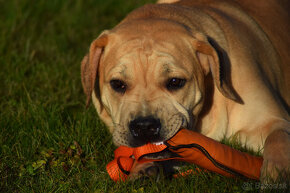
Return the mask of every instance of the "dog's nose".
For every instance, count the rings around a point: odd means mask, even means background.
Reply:
[[[129,128],[132,134],[135,139],[140,140],[145,142],[149,142],[155,139],[158,139],[161,128],[161,126],[160,119],[156,119],[150,116],[151,117],[140,117],[134,120],[129,123]]]

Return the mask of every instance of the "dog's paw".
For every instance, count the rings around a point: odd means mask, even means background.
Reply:
[[[261,175],[260,180],[262,183],[281,182],[289,181],[290,179],[290,164],[289,160],[281,160],[277,161],[277,159],[273,160],[272,160],[266,159],[268,160],[264,160],[261,170]]]
[[[129,176],[129,180],[135,180],[141,178],[153,177],[154,176],[158,177],[160,172],[160,166],[157,164],[153,162],[148,162],[150,163],[139,163],[135,164]]]
[[[265,143],[264,156],[263,154],[264,159],[263,164],[261,170],[261,175],[260,179],[262,183],[267,183],[275,181],[289,181],[290,179],[290,136],[288,132],[281,130],[270,135],[267,139]]]

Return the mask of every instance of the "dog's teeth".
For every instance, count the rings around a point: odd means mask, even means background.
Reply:
[[[162,145],[164,143],[162,142],[157,142],[152,144],[156,145]]]

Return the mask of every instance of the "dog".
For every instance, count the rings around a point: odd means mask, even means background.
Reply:
[[[255,1],[245,0],[180,0],[162,0],[155,4],[146,5],[133,11],[113,29],[103,31],[98,38],[91,43],[89,53],[83,58],[81,66],[82,85],[87,96],[87,106],[92,100],[99,116],[108,127],[117,146],[122,145],[134,147],[143,145],[148,142],[157,143],[165,141],[170,138],[181,128],[187,128],[201,133],[216,140],[235,137],[244,145],[254,150],[262,152],[264,157],[260,180],[275,179],[289,174],[290,160],[290,124],[289,120],[290,88],[290,63],[289,48],[290,42],[288,36],[290,30],[287,10],[289,2],[281,0]],[[137,164],[131,175],[132,180],[141,176],[148,168],[152,168],[152,164]]]

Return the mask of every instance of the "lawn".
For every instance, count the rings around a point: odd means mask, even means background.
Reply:
[[[233,192],[258,191],[255,181],[244,181],[240,179],[230,179],[211,173],[202,173],[182,178],[172,179],[157,179],[138,180],[134,182],[118,183],[112,182],[106,172],[105,166],[113,157],[114,146],[111,141],[111,135],[98,117],[93,107],[85,108],[85,96],[82,90],[80,78],[80,61],[87,51],[90,43],[102,30],[111,28],[115,25],[131,10],[150,1],[140,0],[0,0],[0,134],[0,192],[160,192]],[[195,166],[187,166],[191,168]]]

